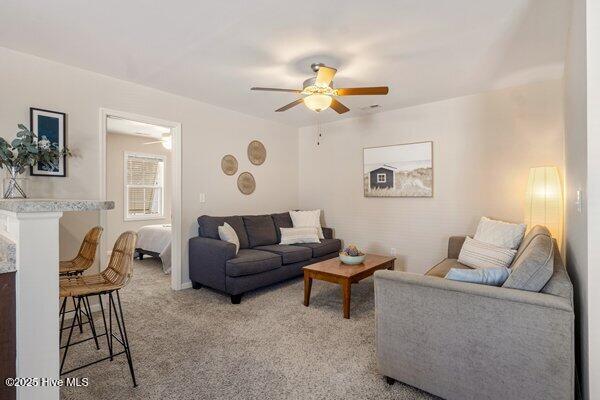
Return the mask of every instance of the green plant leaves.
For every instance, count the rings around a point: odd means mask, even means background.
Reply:
[[[40,147],[38,137],[23,124],[18,124],[19,131],[17,132],[16,137],[9,144],[4,138],[0,137],[0,167],[17,168],[18,173],[23,173],[26,166],[32,166],[38,163],[52,167],[58,162],[59,157],[66,156],[72,156],[69,148],[59,149],[58,144],[49,142]]]

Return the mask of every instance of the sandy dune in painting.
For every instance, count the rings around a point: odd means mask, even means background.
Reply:
[[[432,167],[427,168],[419,168],[409,171],[398,171],[394,173],[394,188],[381,188],[371,187],[369,180],[369,174],[364,173],[364,193],[366,197],[432,197]]]

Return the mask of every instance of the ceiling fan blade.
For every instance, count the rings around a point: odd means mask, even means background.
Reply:
[[[290,89],[274,88],[254,87],[253,87],[249,90],[258,91],[267,91],[286,92],[301,93],[302,91],[303,90],[295,89]]]
[[[303,98],[300,98],[291,103],[288,104],[274,111],[279,112],[285,111],[303,102]]]
[[[336,94],[339,96],[362,95],[384,95],[388,94],[389,90],[388,86],[382,86],[378,87],[369,87],[347,88],[340,88],[336,89]]]
[[[319,86],[329,86],[333,78],[337,71],[336,69],[330,67],[324,66],[320,66],[317,73],[315,84]]]
[[[334,98],[333,97],[330,107],[334,110],[339,114],[341,114],[345,113],[349,111],[349,108],[348,108],[340,102]]]

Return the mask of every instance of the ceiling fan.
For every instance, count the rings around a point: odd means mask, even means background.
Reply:
[[[168,150],[171,150],[172,145],[172,141],[171,134],[169,133],[163,133],[161,136],[160,140],[153,141],[142,143],[145,145],[153,144],[158,143],[162,143],[163,147]]]
[[[293,92],[304,96],[276,110],[276,112],[283,112],[301,103],[305,104],[307,108],[317,112],[322,111],[330,107],[338,113],[342,114],[350,110],[334,97],[340,96],[363,95],[384,95],[388,94],[389,88],[386,86],[373,87],[341,88],[335,89],[333,86],[333,79],[337,71],[335,68],[329,67],[321,63],[312,63],[311,68],[317,75],[304,81],[303,85],[303,89],[291,89],[252,87],[251,90],[262,91]]]

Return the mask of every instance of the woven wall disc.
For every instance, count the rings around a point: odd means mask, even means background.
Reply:
[[[252,174],[248,172],[244,172],[239,175],[237,182],[238,188],[240,192],[246,195],[249,195],[253,193],[256,187],[256,183],[254,178]]]
[[[228,154],[223,157],[221,161],[221,167],[223,171],[226,175],[234,175],[238,170],[238,162],[236,158],[232,155]]]
[[[259,141],[255,140],[248,145],[247,154],[250,162],[255,165],[260,165],[264,163],[267,155],[265,146]]]

